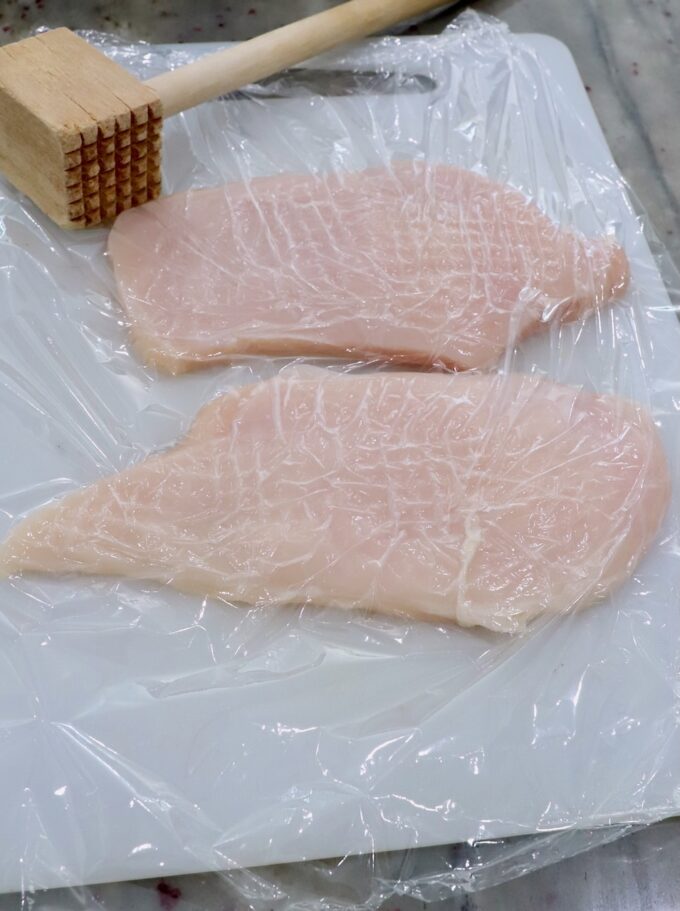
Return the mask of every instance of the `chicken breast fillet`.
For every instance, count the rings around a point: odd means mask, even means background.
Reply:
[[[559,227],[517,191],[466,170],[401,161],[388,168],[313,176],[283,175],[165,197],[121,214],[110,232],[109,248],[120,298],[142,359],[162,369],[175,373],[248,354],[293,356],[319,354],[351,358],[386,358],[419,365],[438,363],[460,370],[494,364],[508,346],[555,321],[578,318],[621,294],[628,283],[628,264],[623,250],[608,238],[591,239]]]
[[[594,601],[621,584],[631,573],[659,529],[669,498],[669,479],[660,439],[648,414],[627,400],[593,394],[523,375],[495,376],[385,373],[345,376],[323,371],[289,372],[216,399],[200,411],[186,438],[170,450],[54,502],[18,523],[0,549],[0,565],[6,573],[29,572],[112,574],[167,583],[182,590],[250,604],[313,603],[449,621],[514,632],[542,613],[556,614]]]

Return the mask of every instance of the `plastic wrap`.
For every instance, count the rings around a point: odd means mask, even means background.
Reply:
[[[54,227],[8,185],[0,198],[0,412],[3,423],[0,541],[47,504],[77,503],[55,531],[56,505],[27,537],[56,570],[84,570],[84,575],[17,573],[0,583],[0,800],[0,891],[69,887],[73,903],[96,905],[88,883],[219,870],[224,894],[246,908],[373,907],[394,893],[433,898],[495,884],[675,812],[680,804],[678,706],[678,462],[677,275],[638,218],[565,49],[551,38],[514,36],[497,23],[468,14],[439,37],[380,39],[172,119],[165,125],[164,180],[169,193],[242,181],[227,199],[241,193],[261,218],[188,222],[186,198],[171,217],[183,239],[176,253],[155,246],[154,214],[135,239],[139,263],[155,263],[145,283],[175,308],[190,289],[196,323],[207,318],[224,271],[214,237],[239,244],[244,276],[230,263],[226,286],[242,278],[251,345],[202,357],[204,369],[174,377],[149,364],[133,308],[141,292],[113,270],[106,228],[69,234]],[[254,179],[338,181],[345,189],[358,171],[395,175],[406,161],[423,179],[420,190],[386,212],[365,192],[369,230],[319,237],[327,220],[316,192],[266,209]],[[442,346],[454,333],[445,315],[464,293],[477,318],[474,335],[494,341],[483,371],[454,373]],[[295,309],[309,340],[333,312],[349,334],[320,350],[254,324],[247,303],[277,292],[271,308]],[[129,47],[98,37],[106,51],[144,77],[194,57],[196,49]],[[453,206],[431,174],[449,167],[473,172],[482,191]],[[221,548],[206,555],[203,521],[227,490],[235,493]],[[275,405],[253,417],[231,406],[257,394],[241,387],[271,378]],[[438,323],[415,358],[401,358],[421,315]],[[138,478],[149,456],[150,481],[112,489],[106,477]],[[326,393],[344,383],[358,391],[329,411]],[[298,402],[286,388],[317,383],[318,397]],[[410,308],[409,320],[385,346],[386,325]],[[345,209],[350,227],[358,221],[356,191]],[[182,456],[183,473],[167,475],[168,460]],[[104,499],[73,500],[93,484]],[[449,228],[457,205],[466,230]],[[352,294],[358,321],[342,312]],[[306,273],[306,251],[322,272]],[[464,517],[454,529],[451,502]]]

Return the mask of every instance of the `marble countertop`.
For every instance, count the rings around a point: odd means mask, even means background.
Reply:
[[[440,911],[678,911],[680,891],[680,866],[677,861],[680,844],[680,822],[664,822],[602,848],[594,850],[493,888],[473,893],[461,893],[433,904],[407,897],[394,897],[383,903],[380,911],[424,911],[433,907]],[[272,891],[267,897],[257,898],[257,884],[241,882],[238,892],[235,888],[236,876],[210,874],[102,885],[90,889],[56,890],[31,896],[30,904],[20,902],[19,896],[0,896],[0,911],[178,911],[273,911],[285,907],[288,911],[324,911],[329,908],[350,911],[369,911],[361,883],[353,888],[347,877],[322,878],[316,886],[316,899],[311,881],[307,881],[306,900],[287,906],[283,904],[283,894]],[[296,873],[296,867],[278,868],[277,884],[285,890]]]
[[[680,265],[680,135],[677,90],[680,79],[680,0],[479,0],[473,8],[503,19],[515,32],[542,32],[563,40],[573,53],[616,160],[676,264]],[[630,911],[676,909],[680,892],[680,867],[676,860],[680,843],[680,822],[670,821],[484,892],[455,895],[440,906],[445,911],[575,911]],[[64,25],[115,32],[127,38],[159,42],[243,39],[327,6],[323,0],[118,0],[0,0],[0,42],[15,41],[39,25]],[[204,911],[250,908],[254,911],[272,911],[281,905],[281,895],[246,901],[235,895],[232,876],[207,875],[98,886],[91,890],[67,890],[38,895],[29,903],[33,911],[96,908],[106,911]],[[415,27],[419,32],[436,33],[442,29],[460,6]],[[414,911],[425,906],[418,900],[407,898],[388,900],[384,911]],[[336,897],[349,908],[357,907],[364,897],[343,883]],[[27,906],[18,896],[0,896],[0,911],[17,911]],[[318,888],[318,901],[303,907],[323,907],[330,883]]]

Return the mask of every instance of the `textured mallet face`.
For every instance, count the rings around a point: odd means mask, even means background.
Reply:
[[[58,224],[66,227],[79,228],[98,224],[131,207],[157,197],[161,188],[160,168],[162,116],[160,102],[154,91],[67,29],[58,29],[0,48],[0,171],[19,189],[25,193]]]

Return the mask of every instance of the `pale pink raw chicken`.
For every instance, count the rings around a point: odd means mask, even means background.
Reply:
[[[387,168],[319,176],[283,175],[165,197],[120,215],[112,228],[109,243],[119,294],[142,358],[162,369],[177,372],[244,354],[295,355],[320,354],[356,358],[382,357],[418,365],[437,363],[460,369],[492,365],[507,347],[551,322],[577,318],[624,292],[629,277],[624,251],[608,238],[590,239],[556,225],[520,193],[467,170],[403,162]]]
[[[624,582],[656,534],[669,500],[669,479],[661,442],[647,413],[624,399],[592,394],[526,376],[383,374],[346,376],[310,370],[286,374],[217,399],[201,410],[186,438],[178,446],[38,510],[16,526],[0,550],[0,565],[9,573],[32,571],[112,574],[167,583],[183,590],[249,604],[306,603],[373,610],[416,618],[442,619],[513,632],[541,613],[556,614],[593,601]]]

